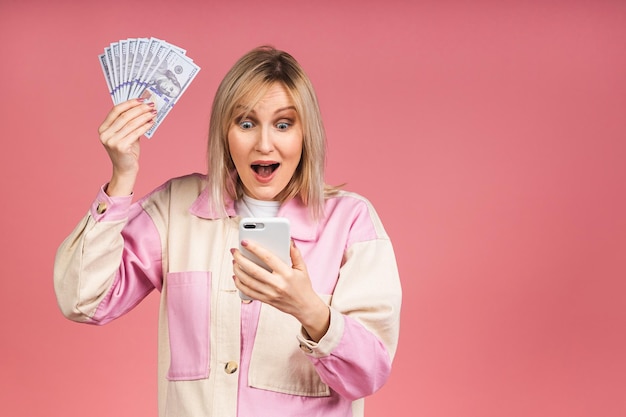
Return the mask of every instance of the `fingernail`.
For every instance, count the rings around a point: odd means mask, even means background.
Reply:
[[[235,252],[235,248],[231,248],[230,251],[231,254],[234,254]]]
[[[248,246],[248,241],[246,240],[242,240],[241,243],[241,245],[245,247],[246,246]]]

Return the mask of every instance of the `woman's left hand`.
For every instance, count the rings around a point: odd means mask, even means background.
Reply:
[[[230,249],[233,256],[233,267],[235,284],[240,291],[252,298],[271,305],[283,312],[294,316],[302,325],[313,341],[319,341],[326,332],[330,321],[330,313],[329,308],[313,290],[306,266],[299,250],[292,241],[290,251],[292,266],[287,265],[269,251],[252,241],[243,241],[242,245],[269,266],[271,273],[248,259],[237,249]]]

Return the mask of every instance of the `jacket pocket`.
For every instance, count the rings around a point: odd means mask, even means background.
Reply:
[[[330,395],[330,389],[321,379],[309,358],[301,351],[297,337],[301,330],[301,324],[292,316],[284,313],[266,304],[262,304],[258,326],[251,357],[248,382],[250,387],[288,394],[309,397],[322,397]],[[325,302],[329,300],[331,296],[322,296]]]
[[[210,312],[210,295],[211,273],[207,271],[191,271],[189,272],[177,272],[168,274],[166,287],[167,291],[167,310],[170,350],[171,354],[170,366],[167,375],[168,380],[194,380],[207,378],[209,374],[209,334]]]

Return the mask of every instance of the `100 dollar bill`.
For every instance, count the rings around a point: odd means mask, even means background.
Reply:
[[[112,43],[98,56],[111,98],[115,105],[127,100],[140,97],[154,103],[157,113],[154,126],[145,134],[149,139],[201,69],[186,54],[185,50],[162,40],[153,38],[131,38]]]

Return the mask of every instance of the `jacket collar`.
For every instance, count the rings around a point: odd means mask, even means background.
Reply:
[[[302,203],[301,199],[298,197],[282,203],[277,216],[289,218],[290,222],[291,235],[295,239],[303,241],[312,241],[317,239],[318,233],[319,223],[312,219],[310,212],[307,206]],[[189,208],[189,212],[197,217],[209,220],[215,220],[225,218],[224,215],[214,210],[210,204],[211,198],[208,188],[206,186]],[[228,217],[237,217],[234,200],[230,196],[226,195],[225,210]]]
[[[196,216],[204,219],[213,220],[224,218],[223,214],[214,210],[212,204],[210,204],[211,198],[208,188],[206,186],[197,198],[192,204],[189,209],[190,213]],[[238,215],[235,210],[234,199],[233,201],[227,193],[226,196],[226,202],[225,206],[227,217],[234,217]]]

